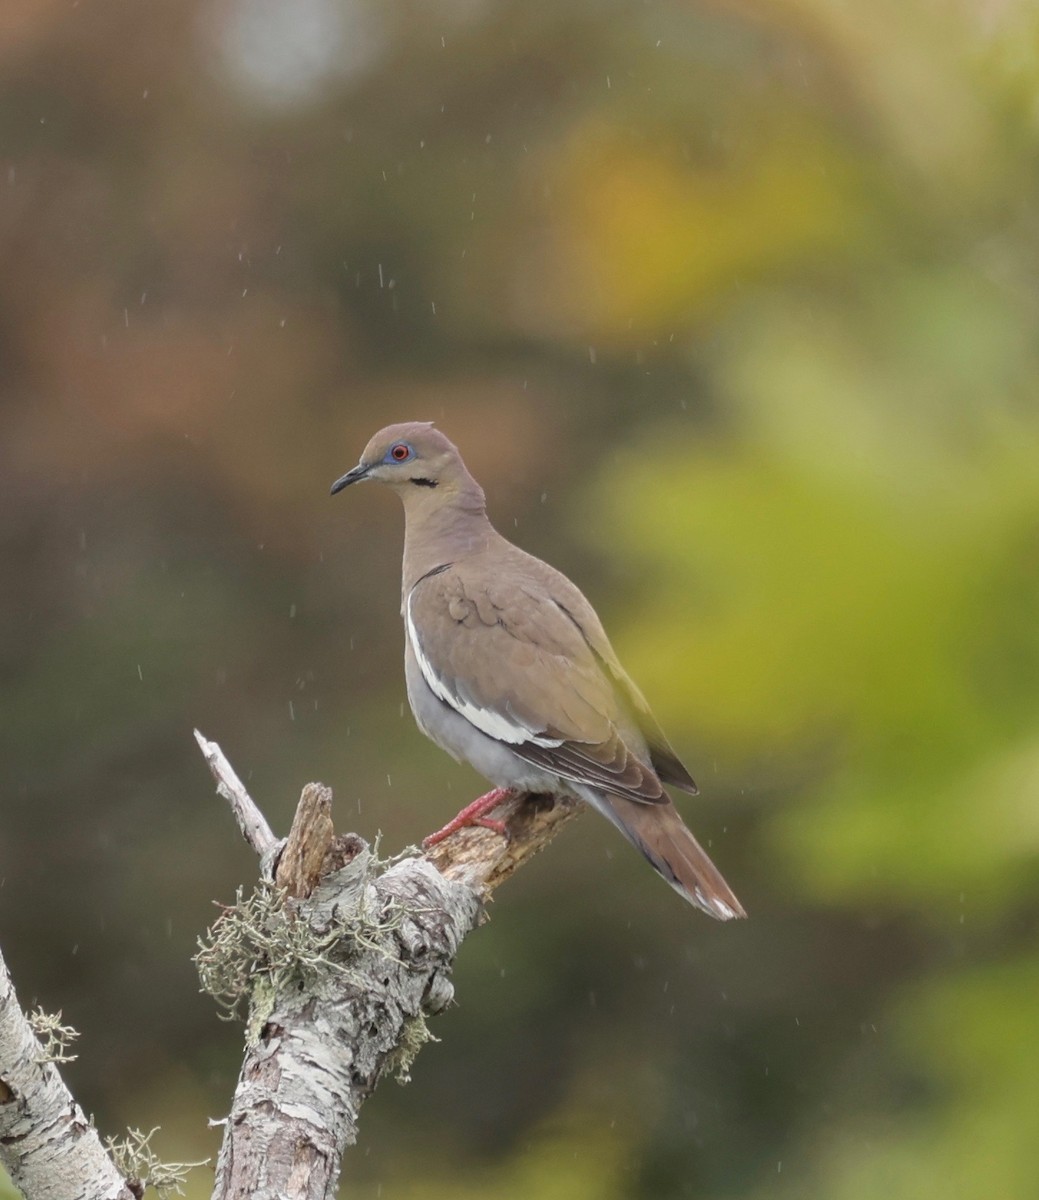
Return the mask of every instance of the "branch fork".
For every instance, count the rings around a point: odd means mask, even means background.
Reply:
[[[330,789],[318,783],[304,787],[288,837],[279,841],[217,744],[194,732],[200,748],[245,840],[260,859],[260,881],[251,895],[224,909],[195,956],[203,986],[230,1012],[247,1006],[246,1050],[230,1113],[221,1123],[225,1134],[216,1169],[214,1197],[220,1200],[333,1200],[344,1150],[356,1140],[360,1106],[387,1072],[404,1081],[415,1055],[431,1037],[425,1022],[452,1001],[451,968],[463,940],[483,919],[492,893],[580,810],[576,802],[510,795],[495,809],[507,834],[476,826],[457,829],[424,852],[414,848],[383,864],[359,836],[334,832]],[[57,1064],[71,1060],[68,1047],[76,1032],[43,1012],[26,1017],[0,954],[0,1160],[28,1200],[138,1200],[149,1183],[164,1197],[178,1190],[190,1164],[162,1164],[149,1147],[150,1134],[132,1130],[126,1140],[103,1143],[62,1080]]]
[[[360,837],[333,833],[330,790],[319,783],[304,788],[288,838],[280,843],[218,746],[195,731],[197,741],[245,839],[261,859],[261,887],[245,905],[266,905],[269,921],[260,921],[261,934],[246,946],[249,1016],[245,1056],[217,1164],[215,1197],[334,1197],[344,1150],[356,1140],[360,1107],[387,1071],[405,1078],[414,1055],[430,1037],[425,1020],[452,1002],[451,966],[463,940],[485,918],[485,904],[499,885],[551,839],[580,806],[546,798],[510,797],[498,809],[509,836],[483,828],[462,828],[427,850],[380,865]],[[223,920],[253,920],[241,902],[214,926],[213,939]],[[200,970],[213,943],[210,939],[200,953]]]

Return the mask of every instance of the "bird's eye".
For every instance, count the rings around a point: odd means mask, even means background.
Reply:
[[[398,443],[393,446],[390,452],[391,458],[395,461],[402,462],[409,458],[411,454],[411,448],[403,443]]]

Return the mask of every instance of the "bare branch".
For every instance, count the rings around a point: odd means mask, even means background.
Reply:
[[[388,865],[378,864],[359,837],[332,835],[329,789],[311,783],[303,791],[291,834],[274,873],[279,892],[262,883],[254,896],[227,910],[200,950],[199,961],[227,1008],[247,998],[250,1009],[244,1060],[218,1162],[214,1198],[249,1196],[259,1200],[332,1200],[344,1150],[355,1141],[360,1107],[386,1072],[406,1079],[411,1062],[430,1035],[425,1021],[452,1002],[451,968],[463,938],[484,918],[484,902],[507,877],[549,841],[582,807],[547,797],[516,797],[496,810],[507,826],[507,837],[486,828],[462,828],[423,855],[415,850]]]
[[[336,851],[334,830],[331,815],[332,791],[318,782],[304,786],[289,835],[278,861],[275,879],[277,884],[295,898],[304,898],[310,895],[321,876],[337,869],[351,859],[357,851],[357,846],[338,847],[342,861],[335,863],[328,860]]]
[[[68,1091],[54,1062],[54,1047],[46,1048],[35,1037],[29,1020],[20,1008],[5,962],[0,954],[0,1158],[18,1189],[35,1200],[135,1200],[134,1194],[116,1168],[93,1127]],[[59,1038],[68,1034],[63,1026]]]
[[[194,736],[217,783],[217,791],[230,805],[242,835],[257,855],[261,858],[275,847],[277,840],[265,818],[250,796],[218,744],[209,741],[195,728]]]
[[[504,802],[496,811],[505,824],[508,836],[504,838],[493,830],[477,826],[462,828],[425,852],[425,857],[448,879],[462,883],[478,892],[486,899],[525,862],[546,847],[564,825],[583,811],[583,805],[567,799],[533,795],[521,795]]]

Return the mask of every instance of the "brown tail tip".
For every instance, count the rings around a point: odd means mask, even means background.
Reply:
[[[683,822],[672,803],[644,804],[613,796],[596,797],[595,804],[643,854],[656,871],[687,901],[715,919],[725,921],[747,917],[745,910],[709,857]]]
[[[704,861],[690,865],[688,853],[682,855],[683,861],[677,869],[672,860],[652,851],[640,843],[639,847],[652,865],[680,896],[709,916],[722,921],[746,918],[747,914],[742,905],[706,854],[689,834]]]

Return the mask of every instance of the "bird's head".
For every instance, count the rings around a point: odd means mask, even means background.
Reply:
[[[401,494],[405,502],[423,492],[430,499],[469,490],[474,483],[453,443],[429,422],[408,422],[389,426],[381,430],[369,441],[357,465],[337,480],[331,487],[331,494],[335,494],[351,484],[370,479],[388,484]]]

